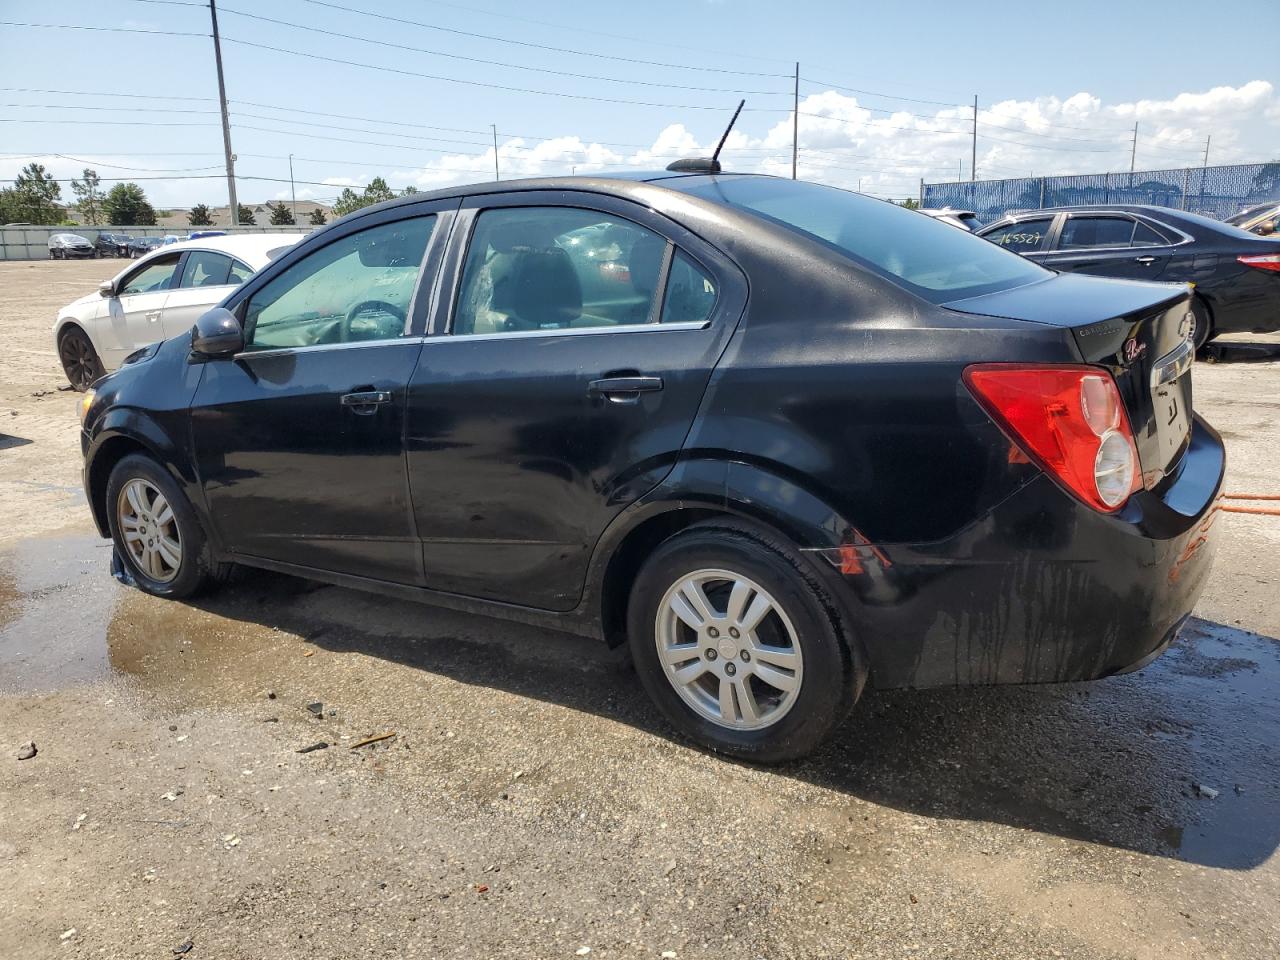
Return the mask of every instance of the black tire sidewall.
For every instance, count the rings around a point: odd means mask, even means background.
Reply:
[[[59,337],[58,345],[60,363],[61,359],[62,346],[69,338],[76,337],[84,341],[94,362],[95,373],[88,384],[82,385],[74,382],[64,364],[64,374],[77,392],[84,392],[94,381],[103,376],[105,372],[101,360],[91,339],[86,332],[76,326],[70,326]]]
[[[133,454],[123,458],[113,469],[107,483],[106,506],[110,530],[116,551],[139,589],[154,596],[177,599],[189,596],[199,591],[207,582],[211,568],[204,532],[189,501],[176,482],[161,465],[149,457],[139,454]],[[117,505],[120,492],[127,482],[136,478],[145,479],[159,489],[172,508],[176,519],[183,552],[177,577],[166,583],[156,581],[139,568],[124,544],[117,513]]]
[[[1195,328],[1193,339],[1193,349],[1198,352],[1206,345],[1213,336],[1212,325],[1208,308],[1198,299],[1193,299],[1191,307],[1194,316]]]
[[[757,763],[778,763],[805,755],[822,742],[851,709],[860,687],[855,659],[837,630],[820,584],[803,566],[804,560],[767,541],[756,539],[738,529],[695,528],[658,546],[634,581],[628,609],[628,636],[632,657],[643,686],[664,715],[683,734],[706,748]],[[659,604],[668,589],[681,577],[702,568],[722,568],[745,575],[761,585],[782,605],[796,630],[803,654],[803,678],[797,700],[780,722],[763,729],[740,731],[724,728],[698,715],[674,689],[659,661],[655,638],[655,622]]]

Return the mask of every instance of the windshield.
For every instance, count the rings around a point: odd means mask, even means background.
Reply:
[[[1051,275],[1046,269],[951,225],[885,201],[818,184],[765,177],[706,178],[695,184],[677,186],[694,195],[747,211],[816,240],[934,304],[990,293],[1041,280]]]

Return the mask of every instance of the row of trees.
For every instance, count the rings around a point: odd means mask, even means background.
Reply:
[[[412,195],[418,192],[413,186],[406,187],[398,193],[391,189],[383,177],[375,177],[364,188],[362,193],[358,193],[349,187],[345,188],[333,206],[334,217],[344,216],[354,211],[395,197]]]
[[[70,181],[75,208],[84,225],[155,226],[158,214],[137,183],[117,183],[104,193],[101,188],[101,178],[95,170],[85,167],[81,178]],[[12,187],[0,189],[0,224],[17,222],[39,225],[55,225],[67,222],[68,208],[62,204],[62,188],[42,164],[32,162],[22,169]],[[354,202],[344,213],[395,195],[380,177],[365,190],[364,198],[347,189]],[[282,201],[268,204],[270,225],[295,225],[295,219],[289,205]],[[208,204],[197,204],[187,213],[190,226],[213,226],[214,222]],[[240,204],[238,222],[243,225],[257,225],[254,211]],[[327,221],[324,210],[317,208],[309,213],[308,222],[314,226],[324,225]]]

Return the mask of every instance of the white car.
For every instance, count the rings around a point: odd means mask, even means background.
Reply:
[[[982,225],[973,211],[944,207],[942,208],[921,208],[920,212],[970,232],[977,231]]]
[[[219,303],[239,285],[301,238],[302,234],[263,234],[210,237],[170,244],[145,255],[93,293],[72,302],[59,311],[53,332],[58,355],[70,384],[82,391],[100,376],[118,367],[127,356],[143,346],[187,332],[202,313]]]

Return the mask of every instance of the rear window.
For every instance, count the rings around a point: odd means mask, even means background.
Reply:
[[[1041,280],[1050,275],[1044,268],[953,226],[889,203],[835,188],[805,182],[759,177],[710,178],[704,183],[681,187],[691,194],[750,212],[815,240],[931,302],[938,303],[990,293]]]

